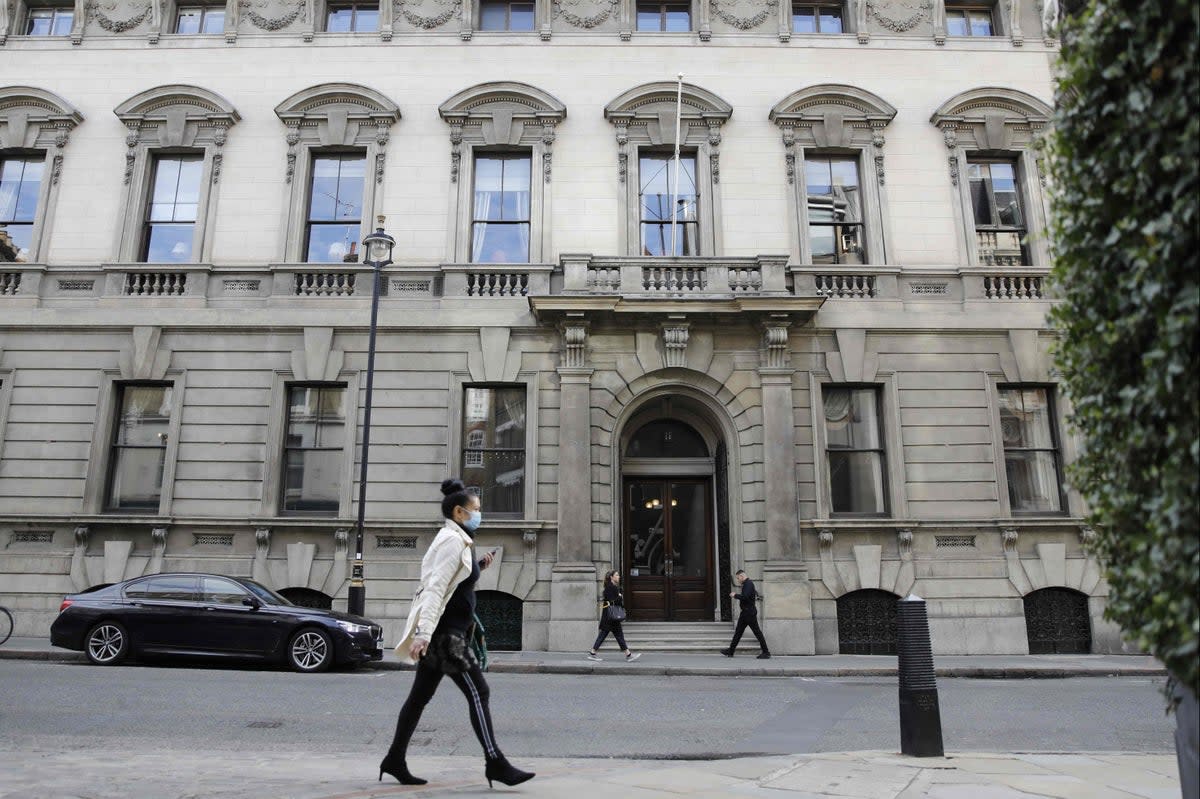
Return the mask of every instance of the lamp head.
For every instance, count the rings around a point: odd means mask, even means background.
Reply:
[[[392,252],[395,242],[393,238],[384,231],[383,227],[384,217],[380,215],[378,227],[375,232],[363,238],[363,262],[374,265],[383,266],[392,263]]]

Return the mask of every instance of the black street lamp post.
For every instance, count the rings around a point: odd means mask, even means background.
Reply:
[[[378,309],[382,268],[392,263],[393,238],[385,233],[383,227],[385,218],[381,215],[375,232],[365,237],[363,241],[363,262],[373,267],[373,285],[368,350],[366,388],[355,543],[355,552],[348,595],[348,613],[362,616],[365,612],[365,593],[363,551],[364,547],[364,526],[373,394],[374,366]]]

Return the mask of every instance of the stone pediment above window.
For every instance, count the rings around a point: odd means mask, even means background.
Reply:
[[[930,121],[942,131],[947,147],[981,151],[1008,151],[1035,147],[1037,139],[1043,129],[1048,125],[1053,112],[1050,106],[1036,97],[1013,89],[986,87],[964,92],[950,99],[935,111]]]
[[[618,128],[618,140],[634,131],[650,145],[674,144],[674,137],[678,84],[668,81],[640,85],[623,93],[605,106],[605,117]],[[681,145],[718,144],[720,139],[720,128],[732,115],[732,106],[714,93],[686,82],[682,86]]]
[[[499,147],[532,147],[540,144],[544,182],[550,182],[552,149],[557,125],[566,118],[566,107],[561,101],[541,89],[520,82],[491,82],[477,85],[458,93],[439,106],[440,116],[450,125],[452,149],[452,182],[457,182],[461,156],[461,145]]]
[[[782,129],[786,145],[793,143],[806,147],[859,149],[870,146],[882,147],[883,141],[880,133],[896,115],[896,108],[870,92],[847,85],[823,84],[802,89],[788,96],[771,110],[768,118]]]
[[[11,86],[0,89],[0,149],[48,149],[52,147],[60,149],[66,145],[71,131],[83,121],[83,115],[57,94],[38,88],[25,86]]]
[[[222,146],[228,129],[240,120],[240,115],[228,100],[209,90],[190,85],[167,85],[148,90],[130,98],[116,107],[113,111],[129,130],[127,145],[132,149],[140,141],[161,147]]]
[[[310,147],[366,147],[373,144],[376,158],[376,182],[382,182],[385,152],[390,128],[402,117],[398,106],[380,92],[360,85],[345,83],[332,83],[311,87],[296,93],[275,108],[275,113],[287,127],[288,159],[287,182],[292,182],[298,145]]]

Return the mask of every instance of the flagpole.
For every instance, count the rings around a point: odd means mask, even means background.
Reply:
[[[674,142],[674,169],[671,208],[672,219],[671,224],[671,256],[676,256],[677,236],[677,226],[680,162],[680,147],[682,104],[682,94],[683,72],[678,73],[675,133]]]

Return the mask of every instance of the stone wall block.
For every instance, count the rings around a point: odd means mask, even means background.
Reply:
[[[1065,545],[1060,543],[1037,543],[1036,550],[1040,559],[1044,576],[1044,586],[1066,586]]]
[[[659,336],[654,331],[640,331],[636,334],[636,355],[644,375],[662,369],[664,365],[663,356],[659,346]]]
[[[881,584],[881,562],[882,548],[878,546],[853,546],[853,554],[858,573],[858,584],[863,589],[879,589]]]
[[[133,549],[133,541],[106,541],[104,545],[103,566],[103,583],[116,583],[124,580],[129,559]]]
[[[858,590],[862,587],[859,581],[859,570],[856,562],[838,561],[835,565],[840,581],[843,587],[843,593],[848,593]]]
[[[315,544],[299,542],[292,542],[286,548],[287,565],[286,572],[287,578],[286,587],[311,587],[310,578],[317,548]]]
[[[1024,559],[1020,561],[1022,567],[1028,579],[1029,586],[1031,591],[1047,587],[1049,584],[1046,577],[1045,567],[1041,559]]]

